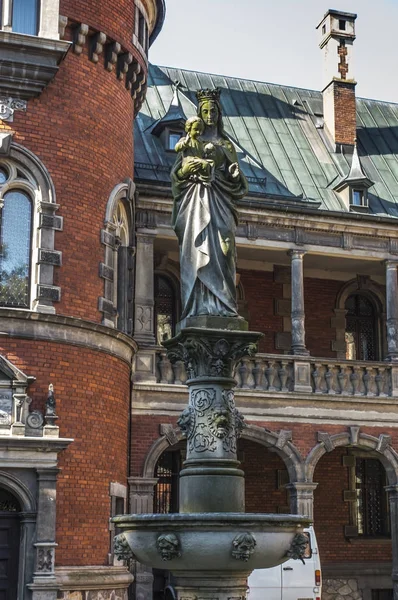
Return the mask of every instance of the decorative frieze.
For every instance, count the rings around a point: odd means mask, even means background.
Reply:
[[[22,111],[26,112],[27,106],[27,102],[28,101],[10,97],[0,97],[0,120],[9,122],[13,122],[14,111]]]
[[[38,262],[55,266],[62,266],[62,251],[51,250],[39,248],[38,253]]]
[[[105,47],[105,69],[112,73],[117,62],[118,55],[121,51],[121,46],[118,42],[114,42],[108,43]]]
[[[105,33],[101,32],[96,32],[90,39],[89,52],[89,56],[91,61],[98,64],[99,57],[103,52],[104,46],[106,42],[107,38]]]
[[[40,213],[39,218],[39,223],[38,227],[41,228],[54,229],[52,230],[62,231],[63,227],[63,217],[59,216],[52,215],[50,214]]]
[[[37,287],[38,292],[37,296],[39,300],[49,300],[53,302],[56,301],[60,301],[61,297],[61,288],[56,286],[47,285],[39,284]]]
[[[129,52],[125,52],[120,54],[119,53],[117,60],[117,76],[119,80],[122,80],[128,71],[128,66],[132,63],[133,59],[133,55]]]
[[[79,55],[83,52],[83,48],[86,42],[86,37],[88,34],[89,28],[87,24],[79,23],[73,27],[73,52]]]

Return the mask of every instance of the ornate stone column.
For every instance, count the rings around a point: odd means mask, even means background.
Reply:
[[[294,482],[287,485],[286,486],[290,493],[290,497],[291,511],[293,514],[297,514],[309,516],[312,521],[313,517],[314,491],[318,484],[309,482]]]
[[[211,316],[188,317],[177,336],[164,343],[171,362],[183,360],[187,374],[187,384],[189,391],[189,405],[183,412],[178,422],[182,431],[187,435],[187,456],[180,474],[180,513],[244,512],[244,473],[238,466],[236,440],[243,426],[243,418],[235,406],[233,389],[235,382],[232,375],[235,364],[242,356],[253,355],[257,348],[256,343],[262,334],[247,331],[247,321],[234,318]]]
[[[393,593],[394,600],[398,600],[398,485],[392,485],[385,488],[388,493],[390,510],[391,533],[392,551],[392,571]]]
[[[135,294],[134,339],[143,346],[151,346],[155,345],[154,326],[154,253],[153,248],[155,236],[147,233],[137,233],[136,242],[136,271]]]
[[[386,268],[386,303],[387,317],[386,321],[387,337],[387,359],[391,361],[398,361],[398,292],[397,269],[397,261],[385,260]]]
[[[134,339],[139,343],[139,350],[135,357],[135,364],[134,375],[135,381],[156,382],[157,378],[156,369],[156,339],[154,333],[155,326],[154,321],[154,248],[153,250],[155,236],[148,233],[139,233],[138,231],[136,241],[135,299],[134,330]]]
[[[153,508],[154,488],[157,482],[157,478],[128,477],[129,489],[129,509],[132,514],[147,514],[153,512]],[[144,600],[152,600],[153,594],[153,582],[154,578],[151,568],[134,560],[132,563],[132,574],[134,575],[133,594],[135,599]]]
[[[56,511],[56,484],[59,468],[41,468],[37,470],[38,487],[37,498],[37,518],[36,541],[34,545],[36,549],[36,555],[35,568],[33,582],[29,587],[32,591],[33,600],[55,600],[57,593],[57,585],[54,570],[56,544],[55,539]]]
[[[309,353],[305,345],[305,323],[304,300],[303,265],[304,250],[291,250],[289,254],[291,258],[291,284],[292,288],[291,309],[292,335],[292,354],[297,355],[308,355]]]

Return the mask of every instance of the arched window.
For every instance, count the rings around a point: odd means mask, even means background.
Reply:
[[[154,477],[158,480],[155,487],[154,508],[154,513],[175,513],[179,511],[179,475],[186,452],[186,447],[184,443],[180,443],[175,449],[164,452],[160,457],[156,465]]]
[[[0,307],[20,308],[34,310],[38,312],[55,313],[54,302],[60,299],[60,289],[53,285],[54,267],[61,266],[61,253],[54,249],[54,231],[62,229],[62,218],[54,216],[57,209],[52,181],[44,166],[30,151],[12,142],[9,155],[0,159]]]
[[[103,314],[103,324],[132,335],[133,325],[132,315],[133,311],[134,262],[135,248],[135,213],[134,196],[135,186],[132,180],[116,185],[109,197],[106,210],[104,228],[101,232],[101,240],[105,248],[104,257],[104,262],[100,263],[100,275],[104,280],[104,295],[99,298],[99,309]]]
[[[32,217],[32,203],[30,197],[25,193],[17,189],[7,192],[4,196],[0,216],[0,305],[5,306],[29,308],[30,300],[29,295],[30,283],[31,237]]]
[[[38,0],[13,0],[12,5],[12,30],[14,33],[18,33],[30,35],[37,35],[38,31],[38,18],[39,14],[38,7]]]
[[[132,268],[130,243],[129,219],[126,208],[121,200],[117,206],[113,219],[116,228],[115,233],[114,270],[114,298],[113,302],[117,312],[117,320],[116,325],[118,329],[127,333],[132,333],[131,311],[130,308],[132,298],[131,289],[132,284],[130,272]]]
[[[173,337],[175,333],[176,317],[176,296],[174,287],[172,281],[167,277],[163,275],[155,275],[154,297],[155,301],[155,335],[157,342],[159,345],[164,341]]]
[[[345,302],[346,316],[346,328],[345,332],[346,350],[346,358],[353,360],[378,360],[379,356],[377,339],[378,335],[378,318],[375,305],[366,294],[356,293],[349,296]]]

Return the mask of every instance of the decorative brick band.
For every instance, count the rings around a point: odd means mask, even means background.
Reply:
[[[61,38],[65,36],[65,31],[66,27],[70,28],[73,46],[73,52],[78,55],[82,55],[84,47],[87,45],[88,49],[88,56],[89,60],[96,64],[100,61],[100,56],[104,56],[104,67],[107,71],[115,73],[118,80],[124,80],[126,89],[129,90],[134,101],[134,107],[135,113],[139,112],[145,97],[147,86],[147,57],[136,48],[137,52],[139,52],[142,63],[130,52],[118,42],[108,36],[103,32],[95,30],[85,23],[80,23],[73,21],[67,17],[61,15],[60,20],[60,34]]]

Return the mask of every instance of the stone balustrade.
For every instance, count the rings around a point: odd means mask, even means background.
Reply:
[[[398,397],[398,364],[383,362],[354,361],[331,359],[322,359],[310,357],[263,354],[258,354],[252,358],[247,357],[240,361],[236,367],[235,374],[238,389],[265,392],[285,393],[294,392],[302,392],[323,395],[333,395],[371,397]],[[164,351],[159,351],[157,358],[157,382],[165,384],[185,384],[187,378],[184,366],[182,362],[171,365]]]

